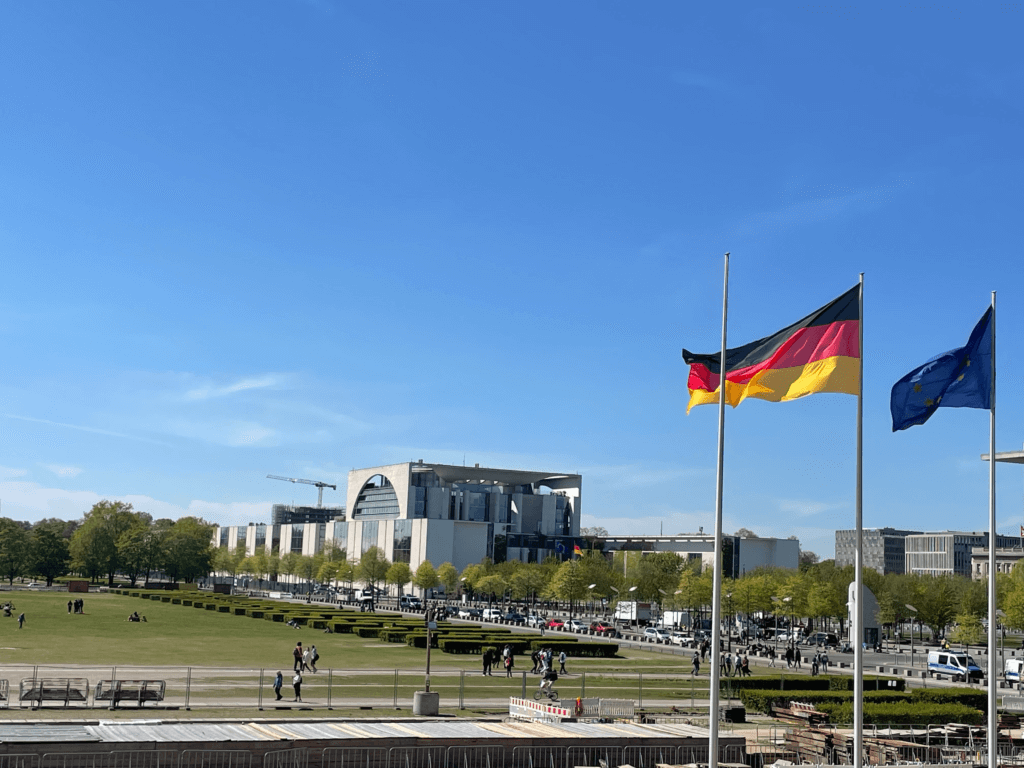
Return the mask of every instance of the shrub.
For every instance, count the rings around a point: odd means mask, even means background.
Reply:
[[[852,703],[852,693],[847,691],[811,690],[799,690],[757,689],[749,688],[739,690],[739,698],[748,709],[770,715],[772,706],[788,707],[792,701],[810,704],[820,707],[825,704],[838,706],[847,703]],[[865,701],[880,702],[904,702],[909,706],[911,695],[903,692],[873,691],[865,693]]]
[[[265,612],[261,610],[246,609],[245,614],[246,615],[252,618],[260,619],[264,618]]]
[[[247,615],[247,609],[239,606],[235,606],[232,610],[233,615],[242,616]]]
[[[184,606],[192,606],[194,602],[190,599],[182,599],[180,603]]]
[[[937,704],[959,704],[980,710],[986,713],[988,701],[986,692],[960,688],[952,688],[946,689],[939,688],[935,689],[918,689],[911,691],[914,702]]]
[[[378,638],[381,629],[377,627],[369,627],[361,626],[356,628],[355,633],[362,638]]]
[[[183,602],[180,598],[172,598],[171,601],[172,604],[179,605]]]
[[[983,725],[984,715],[982,711],[960,704],[936,704],[932,703],[910,704],[904,702],[888,703],[864,702],[863,713],[864,724],[884,724],[905,725],[959,723],[971,725]],[[828,712],[833,723],[842,725],[853,723],[853,702],[849,701],[844,703],[832,702],[819,705],[820,710]]]
[[[815,690],[853,691],[853,678],[845,675],[822,675],[815,677],[781,674],[783,675],[762,675],[740,678],[731,678],[733,689],[765,689],[809,691]],[[864,692],[877,690],[882,691],[905,691],[905,679],[867,676],[864,679]],[[890,682],[896,682],[895,688],[890,686]]]
[[[232,612],[232,607],[229,605],[217,605],[217,611],[221,613],[228,613]]]

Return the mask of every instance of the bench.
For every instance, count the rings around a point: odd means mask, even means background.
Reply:
[[[147,702],[160,702],[164,700],[166,685],[165,680],[102,680],[97,683],[94,695],[94,702],[108,701],[115,707],[122,702],[137,702],[140,708]]]
[[[87,704],[89,692],[89,681],[84,678],[27,678],[20,681],[19,702],[24,703],[34,703],[38,706],[47,701],[59,702],[66,706],[73,704]]]

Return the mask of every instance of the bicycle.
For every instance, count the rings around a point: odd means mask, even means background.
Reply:
[[[559,699],[558,692],[552,688],[547,689],[539,688],[534,692],[534,699],[538,701],[546,697],[552,701],[558,701]]]

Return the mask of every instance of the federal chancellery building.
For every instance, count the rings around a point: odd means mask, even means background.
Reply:
[[[216,528],[213,544],[233,548],[242,544],[250,555],[260,548],[314,556],[330,542],[346,551],[352,560],[373,546],[379,547],[391,562],[407,562],[414,571],[425,559],[436,565],[450,561],[458,570],[487,558],[500,562],[508,559],[537,562],[552,554],[571,553],[575,544],[583,544],[580,534],[582,475],[424,463],[423,460],[350,471],[345,508],[293,508],[276,504],[272,523]]]
[[[541,562],[551,555],[564,560],[572,555],[575,546],[603,551],[608,558],[623,550],[630,557],[669,551],[686,558],[700,558],[706,567],[715,561],[714,536],[702,533],[671,536],[631,536],[584,537],[580,535],[582,475],[573,474],[423,463],[423,460],[354,470],[349,473],[346,506],[321,508],[274,505],[271,524],[251,523],[245,526],[217,527],[213,544],[233,549],[243,544],[248,555],[260,550],[315,555],[331,544],[345,550],[350,560],[356,560],[372,546],[379,547],[390,562],[407,562],[413,571],[425,560],[437,566],[449,561],[459,570],[488,558],[495,562],[510,560]],[[736,577],[760,567],[798,568],[799,541],[792,539],[726,537],[724,542],[726,575]]]

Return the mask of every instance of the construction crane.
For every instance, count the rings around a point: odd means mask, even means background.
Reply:
[[[337,490],[337,485],[324,482],[305,479],[293,478],[271,475],[267,475],[267,478],[295,483],[299,483],[313,485],[318,488],[318,499],[317,508],[322,508],[322,494],[325,487]]]

